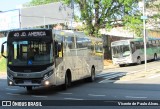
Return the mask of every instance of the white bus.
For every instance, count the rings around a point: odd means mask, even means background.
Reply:
[[[125,66],[126,64],[130,64],[134,63],[141,64],[144,59],[144,46],[143,39],[141,38],[136,38],[138,39],[134,39],[122,40],[116,41],[111,43],[112,54],[112,58],[113,64],[117,64],[121,67]],[[156,60],[160,57],[160,39],[153,38],[149,38],[146,45],[147,49],[146,48],[147,56],[147,60],[153,60],[151,59]]]
[[[7,38],[7,42],[2,43],[2,49],[1,53],[3,57],[7,58],[7,78],[9,86],[20,86],[25,87],[29,92],[33,87],[42,86],[53,86],[62,85],[64,89],[71,85],[71,82],[82,79],[86,79],[90,81],[95,81],[95,75],[103,70],[103,47],[101,39],[93,38],[88,37],[82,33],[69,30],[56,31],[49,29],[21,29],[19,30],[10,31]],[[4,44],[7,43],[7,56],[5,56],[4,49]]]

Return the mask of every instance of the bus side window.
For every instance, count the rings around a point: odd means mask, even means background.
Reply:
[[[134,43],[131,43],[131,47],[132,53],[134,53],[136,49]]]
[[[146,47],[149,48],[149,43],[147,41]]]
[[[144,47],[144,46],[143,42],[140,42],[140,48],[143,49]]]
[[[74,49],[75,47],[74,37],[69,36],[67,37],[66,38],[67,47],[70,49]]]

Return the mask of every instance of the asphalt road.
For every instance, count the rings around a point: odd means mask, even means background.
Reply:
[[[158,75],[151,78],[142,78],[138,80],[126,81],[122,81],[116,76],[120,76],[125,75],[129,73],[137,73],[140,71],[144,70],[144,64],[140,65],[130,66],[120,68],[108,69],[103,71],[101,74],[97,75],[96,81],[92,83],[87,83],[83,81],[74,82],[71,87],[67,90],[61,90],[61,87],[50,87],[46,88],[42,87],[33,89],[33,91],[31,92],[27,92],[25,88],[21,87],[9,87],[8,88],[7,83],[5,78],[0,79],[0,100],[52,100],[56,100],[55,102],[59,102],[58,100],[65,100],[61,102],[72,100],[77,101],[82,101],[82,105],[86,106],[83,102],[87,103],[89,101],[97,100],[98,103],[101,99],[103,101],[108,100],[112,101],[117,100],[160,100],[160,76]],[[160,61],[155,61],[157,62],[151,62],[147,64],[147,69],[151,69],[155,68],[160,69]],[[70,106],[72,107],[67,107],[62,103],[62,106],[55,107],[58,108],[81,108],[81,106],[76,107]],[[99,109],[99,107],[95,106],[88,106],[84,108],[91,109]],[[113,107],[107,106],[107,108],[117,109],[117,106]],[[105,106],[100,106],[100,108],[106,108]],[[132,106],[132,108],[136,108],[138,107]],[[140,106],[141,109],[144,106]],[[151,108],[149,105],[147,108]],[[123,106],[119,107],[118,108],[122,108]],[[129,107],[125,106],[126,109]],[[152,108],[156,108],[155,106]],[[95,104],[93,105],[96,105],[96,101]],[[22,107],[17,107],[20,108]]]

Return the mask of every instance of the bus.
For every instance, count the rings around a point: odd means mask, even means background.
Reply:
[[[143,38],[138,38],[136,39],[121,40],[117,41],[111,43],[112,54],[112,58],[113,64],[117,64],[121,67],[123,67],[128,64],[134,64],[132,63],[141,64],[143,60],[144,62],[144,47]],[[160,57],[160,39],[156,38],[148,38],[148,40],[146,46],[146,52],[147,60],[158,60],[156,59]]]
[[[7,41],[2,44],[1,55],[7,59],[7,81],[9,86],[18,86],[25,87],[28,91],[32,91],[33,87],[44,86],[55,86],[62,85],[65,90],[70,86],[72,82],[82,79],[85,79],[89,81],[95,81],[95,75],[103,70],[103,49],[102,40],[97,38],[91,38],[80,32],[75,32],[71,30],[63,30],[57,31],[50,29],[21,29],[9,31],[7,38]],[[5,53],[4,48],[5,44],[7,44],[7,53]]]

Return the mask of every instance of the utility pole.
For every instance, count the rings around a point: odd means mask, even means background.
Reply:
[[[147,62],[146,49],[146,31],[145,27],[146,27],[145,21],[147,18],[145,15],[145,0],[143,0],[143,30],[144,44],[144,52],[145,66],[145,73],[147,69]]]
[[[72,31],[73,30],[73,26],[74,18],[74,0],[71,0],[71,9],[73,10],[72,15],[71,26]]]
[[[46,21],[46,17],[44,15],[43,19],[44,27],[45,29]]]

